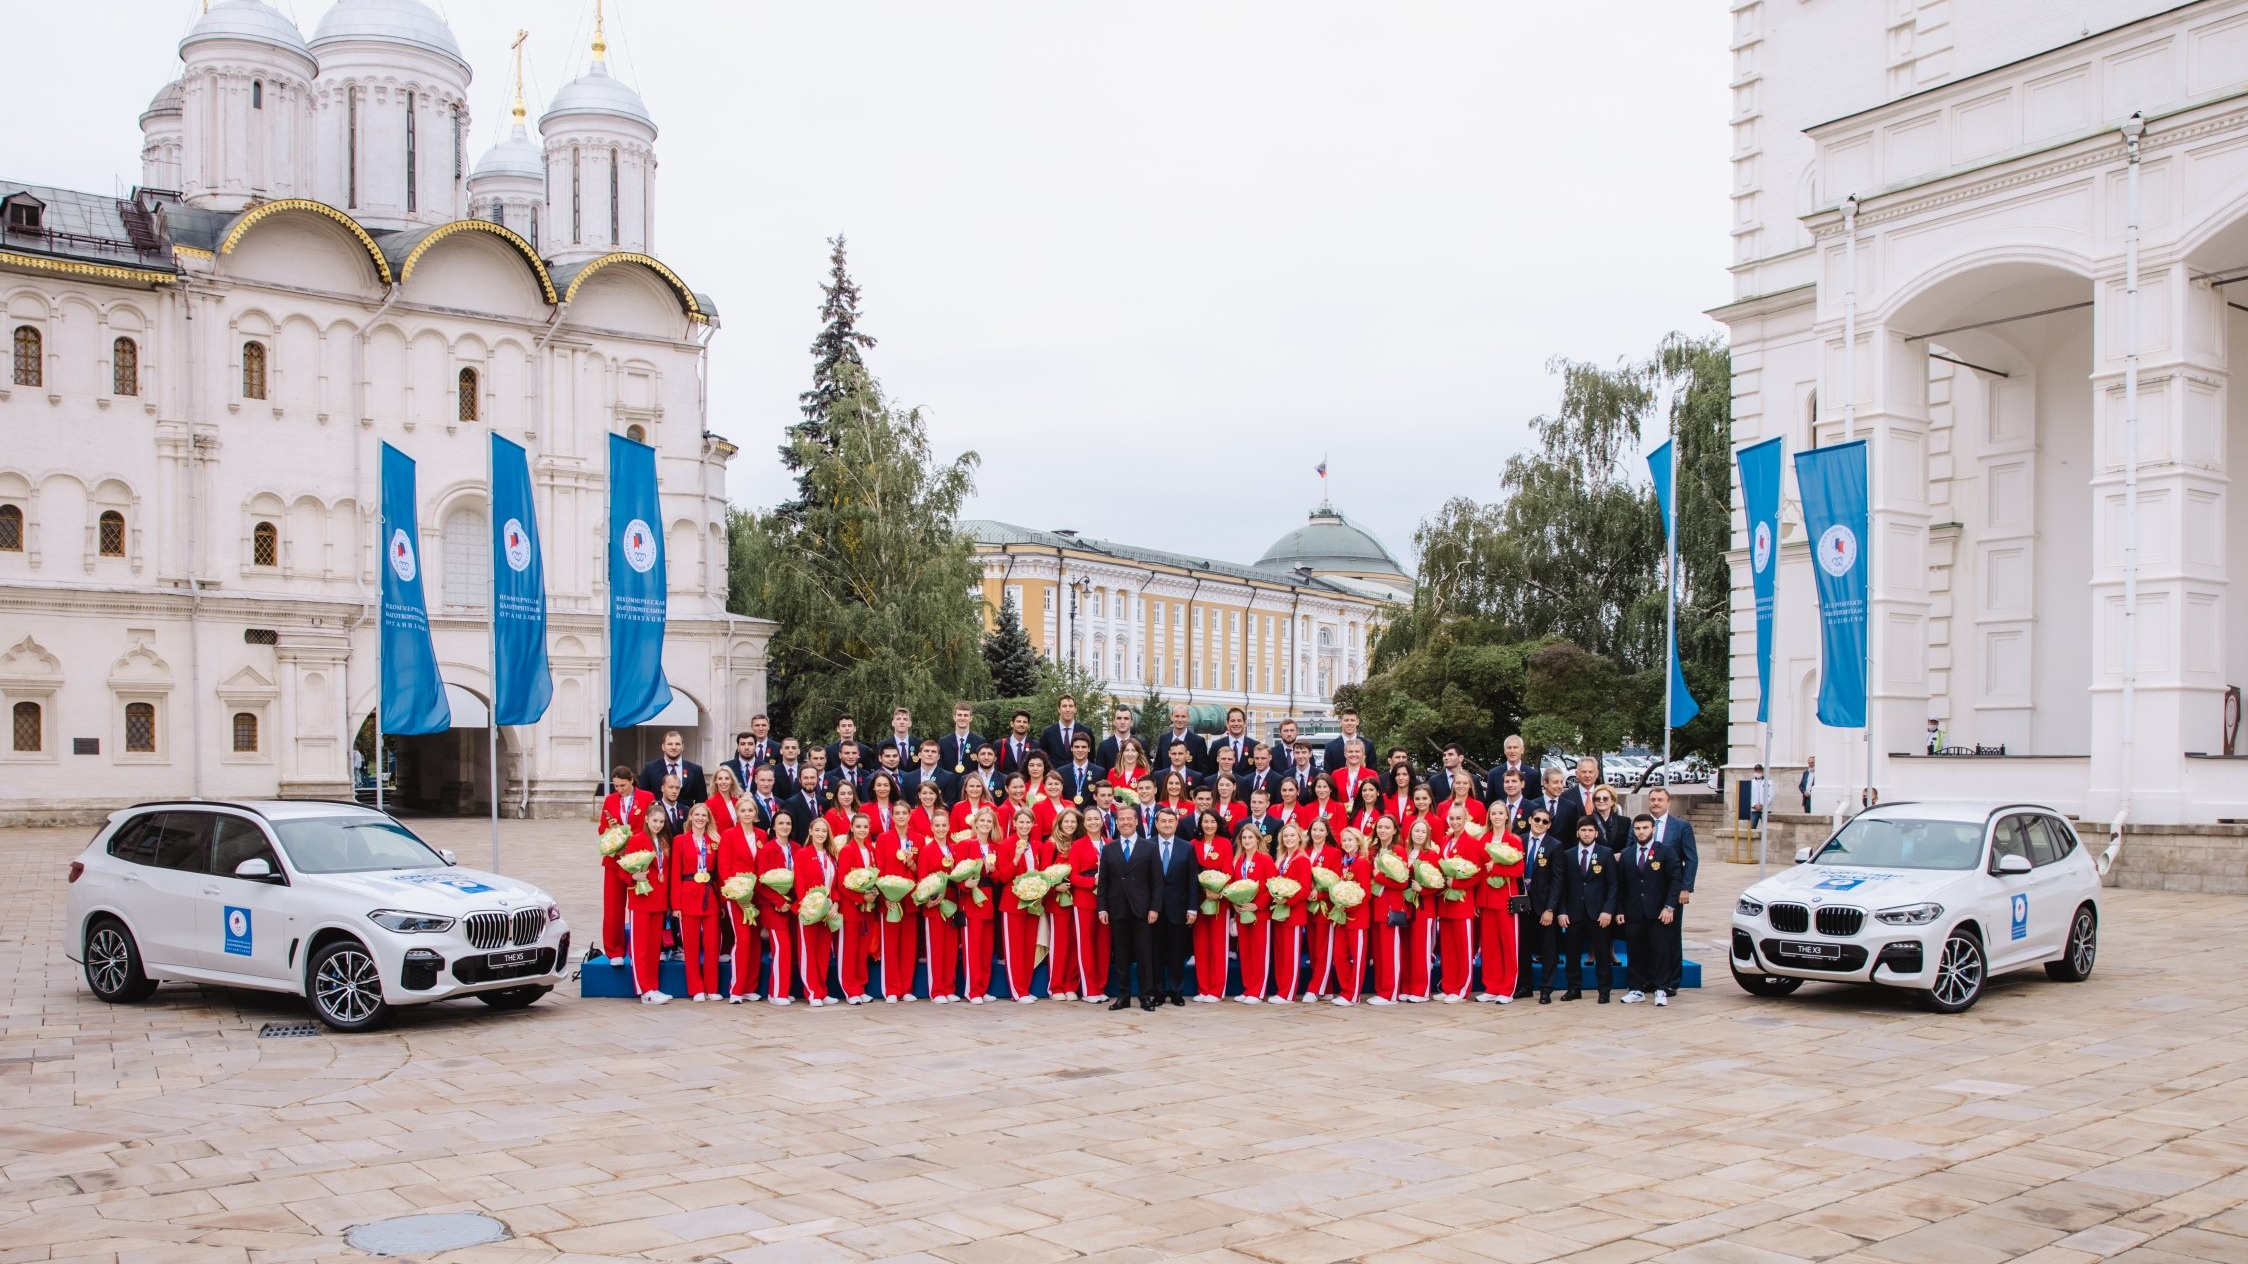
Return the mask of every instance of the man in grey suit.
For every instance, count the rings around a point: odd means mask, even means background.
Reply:
[[[1159,1006],[1154,929],[1159,916],[1158,901],[1157,845],[1139,832],[1138,808],[1127,801],[1117,806],[1116,834],[1103,846],[1096,883],[1096,906],[1100,921],[1110,929],[1111,954],[1109,990],[1112,1011],[1127,1010],[1131,1003],[1131,970],[1136,964],[1142,1008],[1151,1012]]]

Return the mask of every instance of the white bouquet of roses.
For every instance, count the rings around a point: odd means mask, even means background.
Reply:
[[[618,859],[619,867],[634,880],[633,894],[645,896],[652,895],[654,889],[646,875],[655,863],[658,854],[650,849],[622,854]]]
[[[738,873],[727,877],[721,885],[720,893],[723,898],[735,902],[739,908],[745,925],[756,923],[758,914],[752,902],[758,881],[748,873]]]

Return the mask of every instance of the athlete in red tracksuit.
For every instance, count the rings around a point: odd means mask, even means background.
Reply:
[[[908,897],[899,902],[903,908],[897,921],[888,921],[888,903],[878,902],[877,954],[885,1003],[916,1000],[913,991],[921,918]],[[914,883],[919,880],[917,845],[899,829],[875,833],[879,872],[884,876],[898,877]],[[907,823],[902,813],[892,817],[901,827]],[[870,812],[869,821],[879,825],[879,816]]]
[[[824,819],[815,820],[809,828],[805,845],[796,849],[794,894],[799,910],[814,889],[825,889],[832,901],[849,895],[839,886],[843,875],[838,858],[839,845]],[[807,926],[798,915],[790,928],[796,939],[798,978],[812,1007],[830,1004],[828,982],[836,936],[822,920]]]
[[[1270,928],[1271,894],[1265,883],[1278,872],[1272,858],[1262,853],[1263,839],[1255,830],[1245,829],[1237,841],[1238,850],[1230,868],[1229,881],[1249,880],[1258,884],[1254,902],[1243,906],[1224,901],[1222,915],[1234,921],[1242,985],[1241,1001],[1253,1004],[1262,1002],[1270,981]],[[1239,921],[1242,910],[1252,914],[1248,922]]]
[[[1496,831],[1485,836],[1484,875],[1478,880],[1479,918],[1482,956],[1481,990],[1476,999],[1510,1004],[1518,982],[1518,926],[1509,904],[1512,897],[1524,891],[1523,876],[1528,853],[1522,839],[1510,832]],[[1487,843],[1494,837],[1524,855],[1508,866],[1489,859]]]
[[[1441,857],[1434,835],[1434,822],[1426,817],[1413,822],[1402,851],[1409,867],[1415,872],[1417,901],[1402,964],[1401,999],[1409,1003],[1426,1002],[1432,993],[1432,970],[1438,936],[1439,906],[1442,902],[1442,889],[1418,886],[1418,866],[1423,863],[1434,865]]]
[[[1053,846],[1038,834],[1035,810],[1027,805],[1016,809],[1007,834],[1001,839],[994,881],[999,907],[996,927],[1000,942],[1000,954],[1011,996],[1021,1003],[1033,1003],[1032,986],[1040,924],[1052,900],[1051,894],[1039,903],[1039,912],[1028,912],[1011,887],[1016,878],[1045,868],[1054,861]]]
[[[1375,993],[1369,1003],[1384,1006],[1396,1003],[1405,993],[1407,946],[1413,933],[1412,920],[1418,898],[1411,883],[1407,853],[1394,823],[1385,819],[1377,823],[1373,851],[1370,856],[1371,939],[1374,947]],[[1408,876],[1404,882],[1395,882],[1381,872],[1378,862],[1385,853],[1408,865]]]
[[[1438,859],[1458,859],[1476,867],[1476,872],[1468,877],[1451,879],[1447,891],[1430,893],[1437,898],[1438,935],[1441,964],[1440,995],[1445,1004],[1465,1001],[1472,981],[1476,913],[1480,904],[1481,868],[1485,858],[1482,840],[1488,830],[1469,820],[1464,802],[1455,799],[1445,822],[1445,828],[1437,853]]]
[[[1275,875],[1296,881],[1299,889],[1295,897],[1283,904],[1276,900],[1271,904],[1270,929],[1274,990],[1271,999],[1274,1004],[1291,1004],[1303,991],[1303,958],[1309,917],[1308,904],[1315,894],[1311,857],[1304,845],[1305,831],[1283,827],[1280,837],[1280,855],[1273,861]]]
[[[877,947],[882,915],[879,895],[871,891],[863,895],[852,892],[842,884],[845,877],[861,869],[880,875],[880,850],[872,837],[870,817],[855,813],[850,819],[850,837],[838,848],[838,872],[832,893],[843,916],[843,928],[836,942],[842,999],[849,1004],[868,1004],[868,962]]]
[[[982,859],[982,875],[974,882],[954,884],[953,898],[967,918],[961,934],[962,986],[970,1004],[983,1004],[988,998],[994,951],[994,938],[998,907],[993,888],[994,870],[999,860],[1001,841],[995,813],[988,806],[974,813],[965,839],[954,836],[960,859]]]
[[[671,894],[667,874],[666,818],[662,812],[645,812],[642,831],[628,843],[622,855],[651,850],[657,858],[637,881],[627,876],[628,935],[635,988],[645,1003],[662,1004],[670,999],[660,988],[659,963],[663,940],[663,924],[670,907]],[[645,894],[638,889],[642,883],[649,887]]]
[[[1079,999],[1083,982],[1077,973],[1077,958],[1080,948],[1073,923],[1076,903],[1075,864],[1075,842],[1083,836],[1084,813],[1064,799],[1053,798],[1056,809],[1047,838],[1051,848],[1053,863],[1071,865],[1072,877],[1052,892],[1046,902],[1049,917],[1048,998],[1059,1000]],[[1050,774],[1057,781],[1060,773]],[[1066,892],[1068,904],[1062,902]]]
[[[597,954],[621,961],[626,951],[627,891],[631,883],[614,858],[605,856],[602,860],[603,884],[602,937],[597,948]],[[628,768],[619,766],[612,771],[612,793],[601,802],[597,835],[621,823],[632,834],[641,834],[647,810],[654,804],[654,794],[634,788],[634,777]]]
[[[727,996],[730,1003],[758,1000],[762,953],[762,939],[759,922],[764,920],[763,914],[758,914],[758,922],[751,922],[741,903],[721,897],[732,933],[734,946]],[[738,825],[732,829],[721,832],[714,881],[721,887],[737,875],[744,875],[754,884],[759,872],[757,865],[760,840],[753,825]],[[758,907],[754,890],[749,908]]]
[[[936,1004],[948,1004],[958,999],[959,929],[943,910],[944,902],[957,899],[958,893],[948,882],[941,897],[925,905],[920,912],[923,956],[928,972],[928,996]],[[918,807],[910,820],[910,829],[928,831],[918,846],[917,865],[920,877],[948,873],[961,857],[960,844],[953,842],[946,811],[941,806],[925,811]],[[933,783],[924,783],[918,792],[924,800],[938,793]]]
[[[796,974],[796,951],[795,916],[797,887],[784,895],[761,882],[755,895],[761,933],[771,960],[766,995],[776,1005],[791,1004]],[[756,866],[759,875],[777,870],[795,873],[798,853],[804,849],[794,836],[795,822],[789,811],[781,810],[773,816],[771,831],[758,848]]]
[[[1333,967],[1335,924],[1321,911],[1308,918],[1305,930],[1310,963],[1304,986],[1304,1000],[1314,1001],[1331,994],[1330,983]],[[1336,843],[1336,834],[1325,827],[1322,820],[1315,820],[1306,833],[1306,851],[1311,867],[1339,875],[1340,850]],[[1317,895],[1315,884],[1306,884],[1306,899]]]
[[[1083,831],[1069,843],[1068,859],[1071,865],[1072,906],[1056,913],[1056,935],[1060,939],[1066,924],[1069,947],[1067,958],[1071,994],[1085,1002],[1106,1002],[1105,988],[1109,973],[1110,936],[1098,920],[1097,881],[1101,851],[1109,836],[1108,817],[1096,807],[1077,812]]]
[[[1355,882],[1369,894],[1365,900],[1345,913],[1341,925],[1328,921],[1332,932],[1334,976],[1334,1003],[1346,1006],[1356,1004],[1362,995],[1367,963],[1368,931],[1373,922],[1370,861],[1362,850],[1362,839],[1356,831],[1344,831],[1342,847],[1333,866],[1339,881]]]
[[[684,831],[672,843],[668,866],[671,881],[672,907],[679,920],[679,940],[689,998],[695,1001],[718,1000],[721,904],[717,886],[719,839],[711,824],[711,813],[706,804],[698,803],[688,813]]]
[[[1223,1000],[1228,982],[1228,959],[1230,928],[1237,922],[1230,905],[1201,887],[1199,883],[1191,895],[1198,910],[1215,900],[1215,911],[1199,914],[1191,929],[1194,961],[1197,1002],[1214,1003]],[[1230,881],[1235,848],[1214,815],[1201,818],[1194,850],[1199,872],[1215,872]]]

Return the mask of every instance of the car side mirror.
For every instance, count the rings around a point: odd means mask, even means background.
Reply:
[[[268,881],[275,876],[272,864],[261,856],[242,860],[234,869],[233,876],[247,880]]]
[[[439,848],[438,853],[448,866],[457,865],[457,859],[454,850]]]
[[[1809,863],[1812,858],[1812,850],[1808,847],[1800,847],[1795,850],[1794,863],[1799,865]]]
[[[2017,854],[2006,854],[1997,858],[1994,872],[2000,875],[2015,875],[2031,873],[2033,867],[2031,862],[2027,857]]]

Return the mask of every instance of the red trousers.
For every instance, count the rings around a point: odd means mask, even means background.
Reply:
[[[1270,942],[1270,923],[1260,918],[1251,923],[1237,923],[1237,945],[1243,996],[1262,998],[1268,990],[1271,963]]]
[[[762,962],[762,945],[757,925],[745,921],[742,906],[737,902],[729,900],[725,905],[732,930],[734,946],[728,995],[750,997],[758,995]]]
[[[1333,969],[1333,957],[1335,942],[1339,932],[1333,921],[1325,915],[1317,915],[1310,920],[1306,933],[1309,940],[1310,970],[1305,982],[1306,996],[1318,996],[1331,994],[1330,979]]]
[[[679,914],[681,946],[688,996],[717,994],[720,948],[720,915],[715,911],[711,914]]]
[[[826,1000],[828,993],[828,976],[837,934],[828,929],[824,923],[806,926],[799,922],[795,927],[799,974],[807,1000]]]
[[[881,921],[876,927],[877,951],[884,996],[902,998],[912,994],[914,982],[921,917],[909,907],[896,922]]]
[[[1075,961],[1078,945],[1073,941],[1072,907],[1049,905],[1048,993],[1050,997],[1079,991]]]
[[[630,917],[628,941],[636,992],[642,994],[659,990],[659,962],[664,940],[665,914],[658,912],[638,912]]]
[[[1192,949],[1195,962],[1195,983],[1197,994],[1224,998],[1228,980],[1228,947],[1229,927],[1236,921],[1233,915],[1222,908],[1218,914],[1198,916],[1192,930]]]
[[[1403,971],[1399,986],[1403,995],[1427,999],[1431,993],[1431,968],[1437,941],[1436,920],[1432,913],[1417,913],[1407,933],[1402,960]],[[1424,902],[1432,898],[1433,893],[1423,893]]]
[[[1441,967],[1440,989],[1443,995],[1465,997],[1471,984],[1473,956],[1475,948],[1475,927],[1473,918],[1436,918]]]
[[[1480,915],[1482,963],[1481,970],[1483,992],[1502,997],[1513,995],[1517,985],[1519,964],[1517,957],[1518,933],[1515,916],[1502,908],[1484,908]]]
[[[619,958],[625,954],[627,939],[626,923],[627,913],[626,884],[617,880],[605,861],[603,868],[603,914],[601,947],[605,956]]]
[[[771,966],[766,995],[771,1001],[787,1000],[794,990],[798,939],[796,935],[794,913],[766,910],[760,912],[763,937],[771,955]]]
[[[924,957],[929,972],[928,995],[933,999],[940,996],[956,995],[958,991],[958,970],[961,959],[959,929],[938,913],[936,905],[931,905],[922,915]]]
[[[1031,995],[1033,974],[1037,960],[1037,939],[1041,916],[1017,911],[1001,911],[995,920],[1000,941],[1000,956],[1005,972],[1009,995],[1016,998]]]
[[[869,956],[880,913],[869,914],[856,909],[857,897],[847,896],[853,904],[843,910],[843,926],[836,943],[842,997],[851,998],[867,994]]]
[[[983,919],[970,915],[960,938],[962,949],[962,980],[966,996],[972,998],[989,995],[994,952],[995,922],[998,918]]]
[[[1403,928],[1388,926],[1385,919],[1377,922],[1371,931],[1375,956],[1375,995],[1385,1001],[1397,1001],[1404,993],[1406,947],[1414,938],[1411,925]]]
[[[1354,1003],[1360,1000],[1364,981],[1368,931],[1363,928],[1334,927],[1331,936],[1335,995]]]
[[[1300,911],[1291,921],[1272,925],[1271,931],[1274,997],[1294,1000],[1301,994],[1303,970],[1302,966],[1305,931],[1303,916]]]

